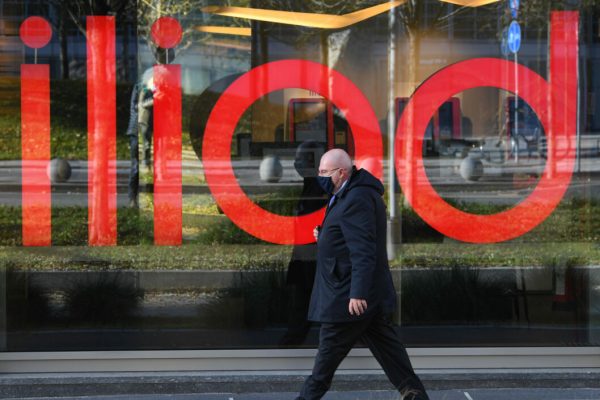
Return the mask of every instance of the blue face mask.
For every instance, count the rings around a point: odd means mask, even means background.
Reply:
[[[317,179],[319,184],[324,191],[326,193],[330,195],[333,194],[335,188],[332,180],[331,176],[323,177],[325,176],[317,176]]]

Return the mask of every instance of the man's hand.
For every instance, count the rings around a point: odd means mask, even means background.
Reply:
[[[319,232],[320,230],[320,226],[316,226],[313,231],[313,235],[315,239],[316,242],[318,239]]]
[[[364,313],[367,309],[367,304],[366,300],[362,299],[350,299],[349,306],[349,311],[351,315],[354,315],[359,316]]]

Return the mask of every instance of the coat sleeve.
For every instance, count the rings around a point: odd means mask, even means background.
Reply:
[[[366,192],[352,197],[350,204],[344,211],[341,223],[341,228],[349,250],[352,269],[351,276],[351,281],[350,298],[361,299],[366,299],[372,284],[373,276],[376,266],[377,255],[376,240],[376,213],[374,201]]]
[[[139,88],[139,84],[135,84],[133,87],[132,92],[130,103],[130,116],[127,131],[127,135],[137,135],[138,113],[138,106]]]

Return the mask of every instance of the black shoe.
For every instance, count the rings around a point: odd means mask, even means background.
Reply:
[[[406,388],[400,391],[400,400],[428,400],[428,397],[421,391],[416,389]]]

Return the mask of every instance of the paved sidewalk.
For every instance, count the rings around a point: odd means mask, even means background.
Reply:
[[[600,399],[600,389],[534,389],[524,388],[522,389],[491,389],[435,390],[430,392],[430,400],[596,400]],[[289,392],[281,392],[279,393],[219,394],[147,395],[72,397],[59,397],[35,398],[35,400],[193,400],[293,400],[297,394]],[[390,391],[362,391],[360,392],[330,392],[322,400],[400,400],[398,393]]]
[[[261,374],[248,371],[194,372],[190,371],[152,372],[11,374],[0,374],[0,399],[73,400],[294,400],[309,371],[265,371]],[[600,369],[586,369],[536,370],[417,370],[432,400],[600,400]],[[402,400],[382,372],[365,370],[361,371],[338,371],[334,379],[332,389],[322,400]]]

